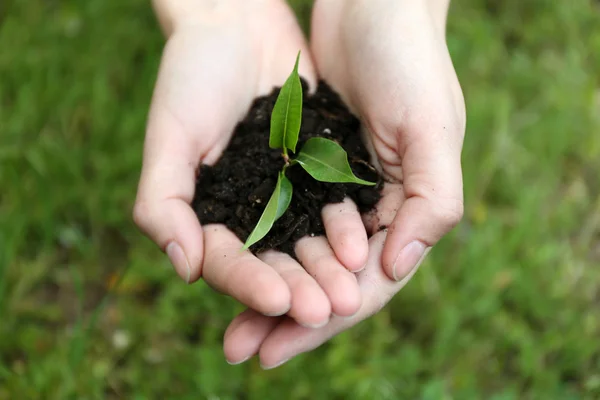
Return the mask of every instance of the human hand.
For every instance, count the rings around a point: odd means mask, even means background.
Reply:
[[[273,367],[298,354],[315,348],[331,337],[379,311],[410,279],[431,247],[459,222],[463,212],[462,181],[460,158],[465,126],[464,99],[445,44],[445,22],[448,1],[360,0],[351,2],[337,1],[317,1],[313,14],[312,48],[319,74],[335,88],[355,113],[361,117],[374,153],[388,182],[375,216],[365,218],[365,226],[374,235],[369,242],[369,260],[366,269],[356,275],[361,290],[362,306],[356,315],[350,318],[335,317],[321,329],[306,329],[288,318],[269,318],[250,310],[245,311],[232,322],[225,335],[225,353],[228,360],[235,362],[248,358],[258,352],[263,366]],[[388,230],[374,234],[381,226],[389,226]]]
[[[314,88],[316,79],[308,48],[292,12],[283,0],[266,0],[249,2],[244,0],[206,1],[159,0],[155,3],[164,29],[169,36],[164,52],[150,112],[144,151],[144,161],[133,218],[141,229],[167,253],[178,273],[186,282],[193,282],[201,277],[212,287],[235,298],[250,308],[267,315],[280,315],[285,313],[306,326],[322,326],[333,312],[339,315],[353,315],[360,305],[360,292],[354,276],[350,271],[363,267],[367,256],[367,240],[358,211],[351,202],[328,206],[322,215],[331,247],[323,237],[302,239],[298,254],[304,266],[286,255],[269,251],[257,258],[248,251],[241,252],[242,242],[231,232],[221,225],[201,226],[190,204],[194,196],[198,163],[214,164],[227,144],[235,126],[245,115],[255,97],[270,92],[273,87],[282,84],[288,76],[298,51],[302,51],[300,72]],[[313,279],[308,272],[320,268],[319,279]],[[348,248],[347,244],[356,242],[360,245]]]

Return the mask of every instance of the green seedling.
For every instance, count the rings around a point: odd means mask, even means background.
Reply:
[[[290,152],[295,154],[301,125],[303,94],[298,69],[300,53],[298,53],[293,70],[282,87],[271,114],[269,146],[274,149],[281,149],[285,164],[279,175],[275,189],[257,224],[242,248],[247,249],[265,237],[279,218],[285,213],[292,199],[293,187],[286,175],[287,168],[299,164],[310,176],[319,181],[335,183],[354,183],[364,185],[375,185],[375,183],[362,180],[354,175],[349,164],[347,154],[343,148],[335,142],[326,138],[316,137],[308,139],[295,158],[290,157]]]

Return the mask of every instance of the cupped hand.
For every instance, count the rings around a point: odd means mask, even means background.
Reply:
[[[431,247],[460,221],[463,211],[461,152],[465,126],[465,113],[463,96],[445,42],[445,23],[448,1],[370,0],[342,1],[318,0],[313,11],[312,49],[318,73],[338,91],[354,112],[360,116],[373,154],[388,182],[375,214],[364,218],[366,229],[374,234],[369,241],[369,260],[365,269],[356,275],[363,299],[359,313],[349,318],[335,317],[321,329],[308,329],[285,317],[268,318],[249,309],[232,321],[225,336],[225,355],[231,361],[241,361],[259,352],[262,364],[269,369],[300,353],[311,350],[330,338],[380,310],[412,276]],[[388,228],[376,234],[383,225]]]
[[[360,292],[354,275],[350,271],[363,267],[367,256],[367,240],[357,208],[349,201],[324,209],[325,226],[331,247],[324,238],[307,238],[300,241],[298,254],[303,266],[287,255],[271,252],[256,257],[248,251],[241,252],[242,242],[222,225],[201,226],[190,204],[194,196],[197,170],[200,163],[211,164],[216,162],[228,142],[236,124],[244,117],[255,97],[265,94],[283,83],[293,67],[298,50],[302,51],[299,71],[314,89],[316,80],[309,49],[292,12],[283,0],[247,1],[243,0],[207,1],[157,1],[156,5],[163,27],[168,36],[151,105],[145,141],[143,166],[134,212],[134,219],[139,227],[167,253],[178,274],[188,283],[202,278],[215,289],[234,298],[265,316],[287,314],[303,325],[317,327],[327,323],[332,312],[341,315],[353,315],[360,305]],[[348,249],[348,243],[360,244]],[[346,260],[345,266],[337,259]]]

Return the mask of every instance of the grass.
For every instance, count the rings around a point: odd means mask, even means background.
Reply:
[[[4,0],[0,10],[0,399],[425,399],[591,399],[600,398],[600,269],[600,54],[600,30],[597,1],[509,0],[502,2],[467,0],[453,2],[449,26],[449,44],[467,101],[468,125],[464,154],[466,215],[461,225],[440,243],[414,280],[382,312],[310,354],[299,357],[280,369],[263,372],[255,361],[234,368],[224,362],[221,347],[222,333],[239,306],[200,283],[187,287],[175,275],[164,256],[137,232],[129,217],[140,167],[145,119],[163,41],[146,1],[90,0],[86,1]],[[306,0],[294,3],[306,19]]]

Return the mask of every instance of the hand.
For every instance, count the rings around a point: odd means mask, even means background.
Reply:
[[[262,363],[267,368],[276,366],[299,353],[311,350],[338,333],[379,311],[410,279],[431,247],[461,220],[463,211],[462,180],[460,157],[465,127],[464,99],[445,44],[445,20],[448,1],[360,0],[349,2],[328,0],[316,2],[313,17],[312,48],[319,74],[335,88],[363,122],[370,143],[382,170],[388,180],[375,217],[365,219],[365,227],[374,234],[380,226],[388,226],[389,230],[376,233],[369,241],[369,260],[364,271],[356,274],[363,300],[359,313],[349,319],[335,317],[321,329],[307,329],[286,318],[269,318],[250,310],[244,312],[233,321],[225,335],[225,353],[228,360],[238,361],[254,355],[244,349],[257,349]]]
[[[141,229],[167,253],[179,275],[188,283],[202,277],[208,284],[262,314],[279,315],[286,313],[305,326],[321,326],[328,322],[331,314],[353,315],[360,307],[360,293],[355,276],[349,271],[364,267],[368,251],[367,240],[358,211],[351,202],[328,206],[323,213],[326,231],[332,248],[324,238],[308,238],[301,240],[297,250],[304,267],[287,255],[269,251],[257,258],[249,252],[240,252],[243,243],[231,232],[221,225],[201,226],[190,204],[194,195],[197,168],[200,162],[210,164],[216,161],[227,144],[237,122],[244,117],[255,97],[270,92],[274,86],[283,84],[292,69],[298,50],[302,51],[300,72],[314,89],[316,79],[308,47],[292,12],[283,0],[246,1],[242,0],[205,1],[201,0],[157,0],[155,4],[164,29],[169,38],[165,48],[150,111],[145,144],[143,166],[133,218]],[[318,279],[312,278],[306,271],[313,272],[319,267]]]

